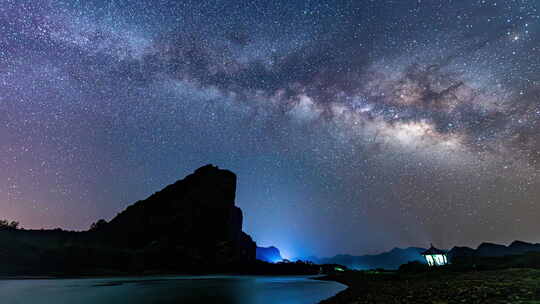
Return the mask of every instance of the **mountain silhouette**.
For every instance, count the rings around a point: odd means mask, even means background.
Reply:
[[[390,251],[379,254],[358,256],[348,255],[337,255],[333,257],[324,258],[310,257],[304,259],[320,264],[338,264],[346,266],[351,269],[361,270],[381,268],[384,269],[398,269],[400,265],[413,261],[417,261],[424,262],[425,260],[420,253],[427,249],[416,247],[402,248],[395,248]]]
[[[450,250],[448,254],[450,258],[459,257],[500,257],[512,255],[517,255],[524,254],[530,252],[540,252],[540,244],[530,243],[516,240],[507,246],[493,243],[483,243],[478,246],[476,250],[468,247],[455,247]]]
[[[242,231],[242,211],[235,205],[236,175],[230,171],[208,165],[198,169],[193,173],[147,198],[130,206],[108,222],[101,220],[95,223],[89,231],[77,232],[64,231],[60,229],[50,230],[30,230],[8,229],[0,230],[0,241],[3,245],[0,251],[0,274],[67,274],[121,272],[157,272],[164,273],[222,271],[235,269],[237,265],[255,261],[256,245],[249,235]]]
[[[271,247],[257,247],[256,250],[256,258],[259,260],[272,263],[278,262],[283,260],[283,259],[280,253],[279,249],[273,246],[269,246]]]

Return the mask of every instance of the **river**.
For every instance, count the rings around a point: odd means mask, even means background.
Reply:
[[[313,304],[330,297],[345,289],[344,285],[334,282],[313,280],[306,277],[293,276],[287,277],[252,276],[210,276],[194,277],[180,276],[174,277],[115,278],[83,279],[0,280],[0,303],[5,304],[114,304],[118,303],[141,304],[193,304],[197,303],[244,304]]]

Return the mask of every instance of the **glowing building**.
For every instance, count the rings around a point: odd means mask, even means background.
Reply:
[[[447,255],[446,257],[446,252],[442,250],[435,248],[431,243],[431,247],[427,250],[421,253],[425,258],[429,266],[440,266],[448,264]]]

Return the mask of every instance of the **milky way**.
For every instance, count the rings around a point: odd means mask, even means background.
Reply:
[[[239,177],[237,204],[244,210],[246,230],[262,245],[276,245],[288,256],[373,253],[397,246],[425,246],[432,242],[441,247],[476,245],[481,241],[508,242],[517,239],[539,242],[540,141],[540,3],[533,1],[380,0],[374,1],[62,1],[50,0],[30,1],[0,0],[0,217],[20,221],[25,228],[58,227],[82,230],[99,218],[109,219],[124,208],[209,162],[234,171]]]

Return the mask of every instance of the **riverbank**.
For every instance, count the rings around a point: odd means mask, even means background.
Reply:
[[[428,303],[496,303],[540,303],[540,270],[532,269],[505,269],[507,270],[480,271],[461,273],[437,271],[415,274],[379,273],[353,272],[330,275],[318,279],[336,281],[349,287],[335,296],[319,303],[322,304],[400,303],[413,303],[417,304]]]

